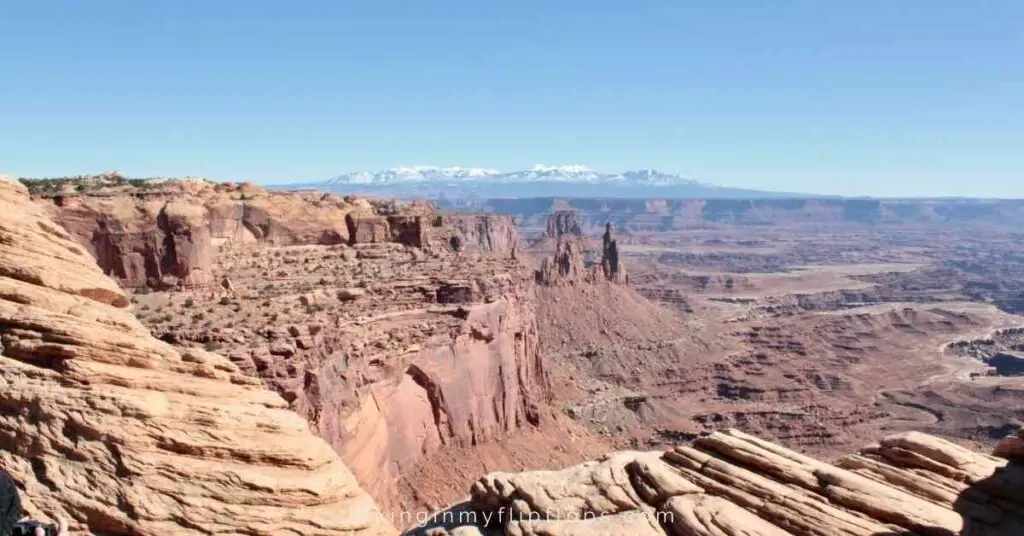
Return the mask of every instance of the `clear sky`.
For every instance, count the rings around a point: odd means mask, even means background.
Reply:
[[[131,176],[188,175],[266,183],[321,180],[345,172],[418,164],[474,166],[513,170],[536,164],[582,163],[606,171],[653,167],[722,185],[820,193],[884,195],[962,195],[1024,197],[1024,0],[700,0],[467,0],[269,1],[259,0],[93,1],[0,0],[0,172],[21,176],[49,176],[118,170]]]

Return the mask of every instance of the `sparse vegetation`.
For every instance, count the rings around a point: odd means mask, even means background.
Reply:
[[[19,178],[19,182],[26,186],[32,195],[55,195],[71,190],[82,195],[104,188],[115,188],[120,187],[138,190],[152,190],[162,187],[162,181],[155,178],[127,178],[116,172],[93,175],[82,175],[51,178]]]

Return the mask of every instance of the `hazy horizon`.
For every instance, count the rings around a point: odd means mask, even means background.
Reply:
[[[122,1],[74,2],[66,1],[11,3],[0,23],[0,98],[0,172],[31,178],[117,170],[129,176],[200,176],[216,180],[278,184],[323,181],[339,174],[421,164],[518,170],[540,163],[581,163],[603,171],[654,168],[710,184],[747,189],[844,196],[1022,198],[1024,194],[1024,35],[1019,29],[1024,3],[1006,1],[967,3],[957,1],[824,3],[800,0],[782,5],[750,0],[721,5],[693,2],[527,1],[495,5],[464,0],[359,4],[316,1],[288,4],[265,1],[183,2],[161,5]]]

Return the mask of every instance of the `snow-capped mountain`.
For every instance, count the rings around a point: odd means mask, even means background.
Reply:
[[[400,167],[374,172],[358,172],[341,175],[327,181],[326,185],[398,185],[403,183],[446,182],[468,181],[501,183],[505,184],[516,183],[556,182],[563,183],[665,185],[698,184],[694,181],[680,176],[649,169],[630,171],[619,173],[602,173],[584,165],[577,164],[552,166],[538,164],[524,171],[500,172],[494,169],[482,168],[420,166]]]
[[[398,167],[381,171],[347,173],[320,183],[292,184],[276,186],[285,189],[312,189],[340,193],[405,198],[457,199],[516,198],[755,198],[779,197],[785,194],[716,186],[703,183],[674,174],[651,169],[642,169],[613,173],[601,172],[584,165],[536,165],[529,169],[518,171],[500,171],[488,168],[421,166]]]
[[[358,172],[342,175],[329,180],[326,184],[390,184],[406,182],[416,182],[485,179],[499,174],[498,170],[481,168],[446,167],[428,166],[412,166],[408,167],[400,167],[374,172]]]

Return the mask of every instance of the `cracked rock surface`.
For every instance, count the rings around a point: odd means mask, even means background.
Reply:
[[[408,534],[473,534],[557,536],[636,535],[709,536],[827,536],[964,535],[1007,536],[1024,534],[1024,472],[1019,461],[974,452],[933,436],[914,432],[894,435],[829,464],[735,430],[714,433],[661,453],[622,452],[563,470],[488,475],[473,485],[470,501],[456,511],[474,513],[476,522],[459,524],[459,516],[448,517],[448,523]],[[463,513],[462,521],[475,521]],[[442,511],[435,519],[446,519]]]

